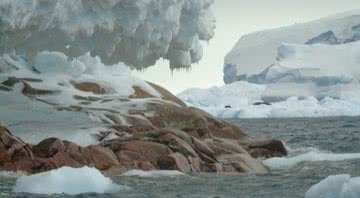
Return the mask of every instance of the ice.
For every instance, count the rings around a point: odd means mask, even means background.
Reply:
[[[328,42],[324,42],[324,34],[329,32],[336,37],[337,43],[332,44],[342,44],[356,41],[360,39],[359,35],[359,31],[356,27],[360,24],[360,10],[355,10],[345,13],[339,14],[307,23],[295,24],[290,26],[257,32],[246,35],[241,38],[231,51],[225,58],[224,68],[230,68],[231,65],[236,72],[225,72],[224,78],[226,83],[230,83],[240,79],[243,79],[253,75],[256,75],[262,72],[271,65],[275,64],[278,53],[278,49],[283,43],[296,44],[317,44],[322,43],[331,44]],[[335,56],[328,56],[325,52],[319,57],[332,59]],[[337,69],[345,65],[336,65]]]
[[[44,51],[40,53],[34,58],[34,68],[39,72],[43,74],[51,74],[55,75],[60,74],[64,74],[71,75],[75,77],[82,75],[85,71],[87,69],[85,65],[80,61],[76,60],[76,59],[72,61],[68,61],[68,57],[64,54],[59,52],[52,52]]]
[[[220,87],[216,87],[208,89],[190,89],[178,95],[178,97],[185,101],[188,105],[196,107],[207,111],[213,115],[225,118],[263,118],[302,117],[317,117],[340,116],[360,116],[360,95],[358,91],[360,87],[358,84],[345,85],[333,87],[334,92],[326,92],[318,98],[312,96],[314,92],[311,89],[307,92],[303,85],[298,87],[296,86],[287,86],[281,87],[279,86],[275,89],[266,85],[259,85],[240,81]],[[289,97],[290,93],[301,94],[301,95]],[[319,95],[322,90],[318,90]],[[255,104],[259,102],[261,104]],[[225,107],[230,106],[230,108]]]
[[[149,171],[135,170],[131,170],[133,171],[129,171],[121,175],[123,176],[132,177],[136,176],[137,177],[173,177],[186,175],[184,173],[177,171],[170,171],[172,170],[167,171],[163,170],[159,171]]]
[[[356,177],[352,178],[351,177],[350,175],[333,175],[316,184],[309,189],[305,194],[305,198],[356,198],[360,197],[360,177]]]
[[[360,69],[360,40],[339,45],[335,45],[315,44],[311,45],[291,44],[280,44],[278,51],[277,58],[273,65],[268,67],[259,73],[249,76],[240,76],[235,80],[239,80],[221,87],[215,87],[207,89],[189,89],[177,95],[190,105],[206,110],[216,116],[227,118],[233,118],[300,117],[348,116],[356,116],[360,115]],[[233,65],[226,65],[224,73],[234,73],[237,68]]]
[[[292,168],[302,163],[309,162],[313,162],[330,161],[328,162],[342,161],[360,159],[360,153],[349,153],[339,154],[327,152],[324,152],[316,150],[312,150],[310,151],[305,153],[290,157],[281,157],[271,158],[263,161],[264,164],[270,168],[275,170],[288,169]]]
[[[246,82],[235,82],[235,83],[223,86],[224,87],[213,87],[209,89],[189,89],[183,92],[178,95],[181,99],[190,104],[196,106],[205,106],[203,107],[220,106],[231,105],[235,107],[240,106],[244,106],[250,105],[261,100],[261,93],[265,90],[265,86],[253,84]]]
[[[102,61],[108,65],[124,62],[128,65],[141,69],[154,65],[159,58],[169,59],[171,68],[188,67],[193,63],[197,63],[202,56],[202,45],[200,41],[210,40],[214,35],[215,21],[212,11],[213,0],[108,0],[104,1],[72,0],[54,0],[50,1],[36,0],[25,1],[3,0],[0,3],[0,42],[0,54],[12,52],[14,49],[18,53],[27,55],[30,59],[39,52],[47,50],[61,52],[72,58],[80,56],[90,51],[91,55],[101,57]]]
[[[262,77],[265,79],[259,79],[262,83],[289,82],[303,83],[306,82],[313,82],[318,86],[323,86],[321,87],[337,84],[346,84],[360,79],[360,69],[358,66],[360,62],[359,56],[360,52],[360,41],[341,45],[331,46],[322,44],[308,45],[282,44],[279,48],[277,62],[276,64],[268,68]]]
[[[129,188],[125,186],[115,184],[112,180],[103,176],[100,171],[94,168],[85,167],[81,168],[74,168],[65,167],[54,170],[38,174],[27,176],[23,176],[17,179],[16,184],[13,190],[15,192],[23,192],[35,194],[73,194],[71,195],[86,193],[114,193],[125,190],[128,190]]]
[[[146,99],[129,101],[129,97],[135,93],[133,87],[135,86],[148,93],[160,100],[161,95],[152,87],[147,83],[131,75],[130,68],[122,63],[111,65],[104,65],[101,61],[99,57],[93,57],[88,53],[76,58],[70,58],[60,52],[54,52],[44,51],[36,55],[35,64],[24,56],[9,54],[5,54],[0,57],[0,62],[3,62],[6,67],[15,69],[0,73],[0,83],[6,80],[10,77],[36,79],[38,82],[26,82],[33,87],[39,89],[55,91],[56,94],[28,97],[21,93],[23,88],[23,83],[17,83],[12,87],[12,91],[8,92],[0,91],[0,111],[1,123],[6,125],[18,136],[30,143],[35,144],[46,138],[55,137],[74,142],[82,146],[86,146],[98,143],[92,135],[105,130],[103,120],[107,119],[109,124],[113,122],[104,115],[109,111],[116,111],[120,120],[123,120],[122,124],[127,124],[126,119],[122,118],[128,116],[128,109],[142,109]],[[73,86],[73,82],[92,82],[98,84],[106,90],[106,94],[102,95],[97,95],[93,93],[80,91]],[[74,96],[100,98],[99,101],[92,101],[92,103],[87,105],[82,105],[81,101]],[[72,106],[83,107],[82,111],[60,111],[56,108],[67,108]],[[112,99],[106,103],[100,102],[106,99]],[[124,99],[124,102],[120,102],[119,99]],[[41,102],[37,100],[46,101]]]

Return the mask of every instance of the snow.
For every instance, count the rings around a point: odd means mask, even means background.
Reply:
[[[333,87],[318,98],[311,96],[315,93],[321,94],[320,88],[316,93],[310,89],[306,92],[307,87],[303,84],[299,86],[278,86],[275,88],[271,86],[248,83],[249,82],[240,81],[220,87],[215,87],[208,89],[190,89],[177,96],[189,105],[205,110],[215,116],[226,118],[265,118],[298,117],[317,117],[340,116],[360,116],[360,94],[358,91],[360,88],[359,84],[355,84],[337,85]],[[262,102],[270,102],[269,106]],[[256,106],[257,101],[262,103]],[[231,106],[231,108],[226,108],[226,106]],[[334,98],[328,96],[336,96]]]
[[[305,194],[305,198],[358,198],[360,195],[360,177],[356,177],[352,178],[351,177],[350,175],[333,175],[316,184],[309,189]]]
[[[103,62],[109,65],[124,62],[128,65],[141,69],[154,65],[161,58],[168,59],[172,69],[182,67],[189,67],[193,63],[198,62],[202,56],[202,46],[201,41],[208,41],[214,36],[215,20],[212,11],[213,0],[116,0],[96,1],[80,0],[76,1],[70,0],[55,0],[49,1],[37,0],[25,1],[1,0],[0,5],[0,54],[7,53],[15,50],[20,54],[25,53],[29,59],[44,50],[61,52],[70,57],[78,57],[90,51],[92,56],[99,56]]]
[[[125,118],[129,116],[128,109],[145,109],[144,104],[152,99],[139,99],[130,100],[129,97],[135,93],[133,87],[136,86],[160,100],[161,95],[152,87],[144,81],[132,76],[129,67],[122,63],[111,65],[104,65],[101,61],[99,57],[93,57],[88,53],[76,58],[70,58],[60,52],[43,51],[35,56],[35,62],[30,61],[23,56],[11,54],[4,54],[0,59],[0,70],[6,71],[0,74],[0,82],[6,81],[9,77],[26,78],[31,78],[41,80],[38,82],[26,82],[34,88],[40,89],[56,91],[56,94],[44,95],[29,97],[22,94],[23,84],[19,83],[14,86],[12,91],[8,92],[0,91],[0,112],[1,122],[10,128],[14,133],[30,143],[35,144],[46,138],[55,137],[74,142],[80,145],[85,146],[98,143],[91,135],[105,130],[103,120],[107,120],[108,123],[114,123],[104,115],[114,110],[126,126],[127,123]],[[106,94],[98,95],[91,92],[84,92],[77,89],[73,86],[73,82],[92,82],[98,84],[106,90]],[[86,105],[82,104],[83,101],[73,96],[99,98],[99,101],[94,101],[90,104]],[[57,108],[68,108],[74,106],[81,107],[82,111],[58,111]],[[100,101],[109,99],[112,100],[104,104]],[[44,103],[37,100],[46,101]]]
[[[232,66],[236,71],[232,73],[228,72],[224,74],[225,82],[230,83],[234,80],[244,75],[248,77],[260,73],[270,66],[275,64],[279,46],[284,43],[297,44],[304,44],[311,40],[313,40],[328,32],[332,32],[340,44],[358,40],[360,39],[359,34],[359,30],[355,27],[360,24],[360,10],[352,11],[305,23],[268,30],[253,33],[243,36],[225,58],[225,68]],[[319,39],[317,43],[327,43]],[[325,55],[324,55],[320,57],[330,57]]]
[[[170,171],[172,170],[167,171],[163,170],[159,171],[148,171],[136,170],[132,170],[122,174],[122,176],[131,177],[144,177],[149,178],[156,177],[154,178],[161,177],[173,177],[186,175],[184,173],[177,171]]]
[[[188,104],[205,110],[216,116],[227,118],[257,118],[280,117],[313,117],[336,116],[360,116],[360,110],[360,55],[360,33],[359,29],[360,19],[360,9],[307,23],[258,32],[244,36],[226,58],[224,68],[224,75],[225,86],[206,89],[189,89],[177,95]]]
[[[341,84],[346,84],[352,81],[358,81],[360,78],[360,70],[359,66],[360,62],[360,41],[345,44],[332,46],[332,45],[318,44],[310,45],[283,44],[279,47],[278,54],[278,60],[276,64],[268,69],[263,81],[266,83],[283,81],[292,82],[304,82],[311,81],[320,86],[343,83]]]
[[[23,176],[17,179],[16,184],[13,190],[15,192],[23,192],[35,194],[73,194],[71,195],[86,193],[114,193],[125,190],[129,189],[128,187],[115,184],[112,180],[103,176],[97,169],[86,167],[76,169],[74,168],[65,167],[54,170],[38,174],[27,176]]]

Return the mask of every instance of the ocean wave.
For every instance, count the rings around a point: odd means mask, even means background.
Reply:
[[[132,176],[139,177],[173,177],[186,175],[184,173],[177,171],[170,171],[172,170],[164,171],[149,171],[135,170],[131,170],[133,171],[129,171],[121,175],[121,176],[134,177]]]
[[[263,161],[263,163],[271,169],[276,170],[280,170],[293,168],[302,163],[309,162],[313,162],[330,161],[334,162],[339,161],[353,160],[360,159],[360,153],[334,153],[323,151],[321,151],[313,147],[308,147],[310,148],[305,148],[293,149],[289,150],[289,153],[301,153],[294,156],[286,157],[277,157],[268,159]],[[302,152],[305,151],[307,152]]]

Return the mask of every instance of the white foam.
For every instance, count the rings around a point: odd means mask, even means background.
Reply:
[[[281,157],[271,158],[263,161],[263,163],[267,166],[272,169],[278,170],[283,169],[289,169],[294,167],[302,163],[306,162],[310,162],[331,161],[340,161],[351,160],[360,159],[360,153],[352,153],[338,154],[322,152],[320,151],[313,150],[306,153],[294,156],[295,157]]]
[[[179,171],[166,170],[156,171],[148,171],[136,170],[132,170],[127,172],[123,174],[122,175],[122,176],[133,177],[133,176],[140,177],[173,177],[187,175]]]
[[[103,176],[100,171],[94,168],[85,167],[81,168],[74,168],[64,167],[62,168],[43,173],[27,176],[23,176],[17,179],[16,184],[13,190],[15,192],[23,192],[37,194],[63,194],[61,193],[70,194],[95,193],[113,193],[129,189],[128,187],[115,184],[112,180]]]
[[[304,198],[359,198],[360,196],[360,177],[351,178],[351,176],[349,175],[333,175],[335,176],[330,176],[327,178],[311,187],[306,193]]]
[[[16,178],[26,175],[26,173],[24,172],[16,172],[4,171],[0,171],[0,178]]]

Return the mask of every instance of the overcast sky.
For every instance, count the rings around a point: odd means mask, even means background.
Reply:
[[[150,68],[142,72],[134,72],[135,75],[145,80],[156,83],[168,89],[174,93],[178,93],[188,88],[210,88],[208,87],[223,85],[223,61],[226,54],[231,50],[242,35],[252,32],[260,30],[284,26],[296,23],[304,22],[324,17],[329,15],[354,9],[360,9],[360,0],[216,0],[213,9],[217,19],[217,23],[216,36],[208,43],[204,43],[204,56],[202,60],[199,64],[193,65],[191,71],[174,71],[173,73],[169,70],[168,63],[164,61],[159,61],[156,66]]]

